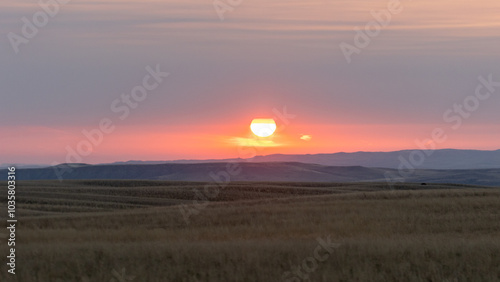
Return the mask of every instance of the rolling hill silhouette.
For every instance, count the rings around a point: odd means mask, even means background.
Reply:
[[[171,164],[131,165],[88,165],[80,164],[69,169],[66,165],[44,168],[18,169],[16,175],[18,180],[51,180],[58,179],[58,175],[64,168],[69,170],[61,176],[64,179],[139,179],[185,181],[260,181],[299,182],[385,182],[387,174],[399,181],[409,182],[450,183],[495,186],[500,186],[500,169],[440,170],[421,169],[415,170],[405,178],[401,178],[402,173],[395,169],[377,168],[370,168],[359,166],[329,166],[292,162],[273,162],[259,163],[249,162],[227,163]],[[5,181],[7,173],[4,169],[0,174]],[[228,169],[228,166],[238,165],[238,169]],[[227,172],[238,172],[231,175]]]

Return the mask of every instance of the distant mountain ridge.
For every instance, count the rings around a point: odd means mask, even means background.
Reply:
[[[222,182],[233,181],[262,181],[295,182],[386,182],[386,175],[396,176],[401,175],[397,169],[371,168],[359,166],[329,166],[291,162],[272,162],[258,163],[254,162],[224,163],[218,163],[174,164],[126,165],[81,165],[73,166],[66,173],[60,174],[67,166],[63,165],[47,168],[21,169],[16,170],[16,180],[53,180],[58,179],[58,174],[64,179],[136,179],[182,181]],[[403,182],[449,183],[494,186],[500,187],[500,169],[456,170],[437,170],[419,169],[413,171]],[[8,170],[0,170],[0,180],[6,180]]]
[[[320,154],[275,154],[263,156],[257,156],[251,159],[231,159],[189,160],[161,161],[139,161],[117,162],[108,165],[113,165],[122,164],[126,165],[137,164],[154,164],[177,163],[203,163],[226,162],[294,162],[317,164],[329,166],[355,166],[391,168],[397,169],[401,163],[401,159],[410,161],[410,154],[424,154],[425,158],[423,163],[414,168],[425,169],[477,169],[500,168],[500,150],[491,151],[471,150],[445,149],[427,151],[429,156],[422,151],[418,150],[407,150],[388,152],[365,152]]]
[[[395,178],[405,175],[405,182],[422,182],[451,183],[500,186],[500,150],[491,151],[444,149],[432,151],[407,150],[391,152],[366,152],[300,155],[288,155],[278,154],[263,156],[257,156],[251,159],[197,160],[159,161],[132,161],[109,164],[90,165],[86,164],[64,164],[54,167],[31,167],[27,166],[17,167],[16,176],[18,180],[29,180],[58,179],[64,169],[69,169],[61,175],[63,179],[146,179],[192,181],[212,181],[211,173],[217,173],[225,170],[229,163],[238,163],[242,169],[242,173],[230,177],[232,181],[281,181],[304,182],[325,182],[386,181],[387,176]],[[0,180],[6,180],[8,170],[0,168]],[[409,168],[412,172],[407,176],[402,170],[407,171]]]
[[[327,166],[355,166],[393,168],[397,169],[401,163],[401,159],[410,160],[410,154],[426,154],[420,150],[400,150],[402,151],[380,152],[359,152],[347,153],[343,152],[327,154],[274,154],[262,156],[256,156],[251,159],[234,158],[230,159],[182,160],[152,161],[132,160],[123,162],[105,163],[99,165],[126,165],[149,164],[183,164],[206,163],[231,162],[295,162],[326,165]],[[500,150],[471,150],[449,149],[440,149],[426,152],[432,152],[429,156],[425,155],[424,162],[414,168],[423,169],[477,169],[500,168]],[[22,164],[16,166],[19,168],[37,168],[50,167],[50,165]],[[0,169],[6,169],[9,164],[1,164]]]

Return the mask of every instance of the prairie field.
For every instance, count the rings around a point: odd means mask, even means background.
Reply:
[[[16,190],[16,210],[18,222],[16,232],[16,275],[8,274],[5,262],[1,266],[0,281],[83,281],[296,281],[500,281],[500,188],[445,184],[400,184],[390,191],[385,183],[322,183],[234,182],[219,190],[205,189],[207,184],[202,182],[187,182],[107,180],[73,180],[69,181],[19,181]],[[5,261],[8,254],[7,243],[2,239],[0,252]],[[6,182],[2,182],[0,193],[7,195]],[[2,210],[6,211],[6,197],[2,197]],[[2,212],[1,220],[6,221],[6,213]]]

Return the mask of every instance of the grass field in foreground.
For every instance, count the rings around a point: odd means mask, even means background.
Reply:
[[[16,276],[8,275],[6,264],[2,263],[0,281],[301,281],[500,281],[500,189],[457,185],[431,185],[401,184],[396,191],[387,191],[385,184],[369,183],[233,183],[220,192],[211,203],[201,208],[186,222],[179,208],[193,206],[194,190],[202,191],[205,183],[148,181],[24,181],[18,183],[17,196],[18,218]],[[7,247],[3,238],[0,252],[6,261]],[[0,193],[7,194],[3,182]]]

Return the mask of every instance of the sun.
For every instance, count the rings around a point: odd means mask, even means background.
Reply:
[[[275,122],[274,119],[267,119],[260,118],[258,119],[253,119],[250,126],[251,130],[256,136],[263,137],[268,137],[272,135],[275,131],[277,127]]]

